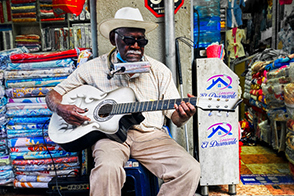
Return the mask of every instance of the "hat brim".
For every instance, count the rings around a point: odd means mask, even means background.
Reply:
[[[155,23],[147,21],[141,21],[122,19],[106,19],[100,23],[98,28],[100,32],[105,38],[109,39],[109,33],[113,30],[119,28],[124,28],[122,27],[131,28],[139,28],[147,30],[144,32],[147,33],[148,33],[153,30],[159,25]]]

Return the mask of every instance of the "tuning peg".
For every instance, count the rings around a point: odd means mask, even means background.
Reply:
[[[213,115],[211,110],[209,114],[208,115],[208,116],[212,116]]]
[[[222,115],[220,111],[217,113],[217,116],[221,117]]]

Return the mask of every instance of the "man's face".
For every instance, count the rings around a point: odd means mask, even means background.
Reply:
[[[115,42],[118,50],[123,60],[130,62],[133,62],[140,61],[144,53],[144,49],[145,45],[143,44],[145,39],[145,31],[144,29],[130,28],[120,28],[115,30]],[[141,42],[134,42],[134,40],[138,41],[139,40],[143,41]]]

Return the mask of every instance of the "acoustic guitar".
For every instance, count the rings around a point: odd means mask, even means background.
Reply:
[[[74,126],[68,123],[54,112],[51,118],[48,129],[48,133],[51,140],[61,146],[64,150],[72,152],[79,151],[91,146],[97,141],[102,138],[108,137],[118,142],[123,143],[127,137],[127,132],[130,127],[136,124],[140,124],[144,119],[142,112],[164,110],[174,109],[174,104],[180,105],[181,101],[189,102],[195,106],[205,110],[213,110],[233,112],[242,100],[240,99],[225,99],[198,97],[178,99],[174,99],[153,101],[137,102],[135,94],[131,88],[125,87],[117,89],[108,93],[105,93],[90,85],[83,85],[65,94],[62,98],[62,103],[75,105],[81,108],[88,108],[87,112],[83,114],[90,118],[92,120],[79,126]]]

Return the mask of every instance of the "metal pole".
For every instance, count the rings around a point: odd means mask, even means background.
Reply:
[[[174,1],[168,0],[164,0],[164,9],[165,15],[164,13],[165,19],[165,42],[166,64],[170,69],[173,75],[173,79],[175,83],[176,81],[176,66],[175,47],[175,32],[174,13]],[[177,128],[171,121],[169,124],[169,128],[174,139],[177,141],[176,132]]]
[[[93,58],[98,57],[98,51],[97,34],[97,26],[96,9],[96,0],[90,0],[90,12],[91,24],[91,28],[92,44],[92,50]]]
[[[183,91],[183,87],[182,74],[181,67],[180,54],[179,43],[177,39],[175,39],[176,56],[176,63],[178,70],[178,75],[180,87],[181,98],[185,97],[184,96]],[[185,124],[184,127],[186,143],[186,149],[189,154],[189,144],[187,128],[187,124]]]

